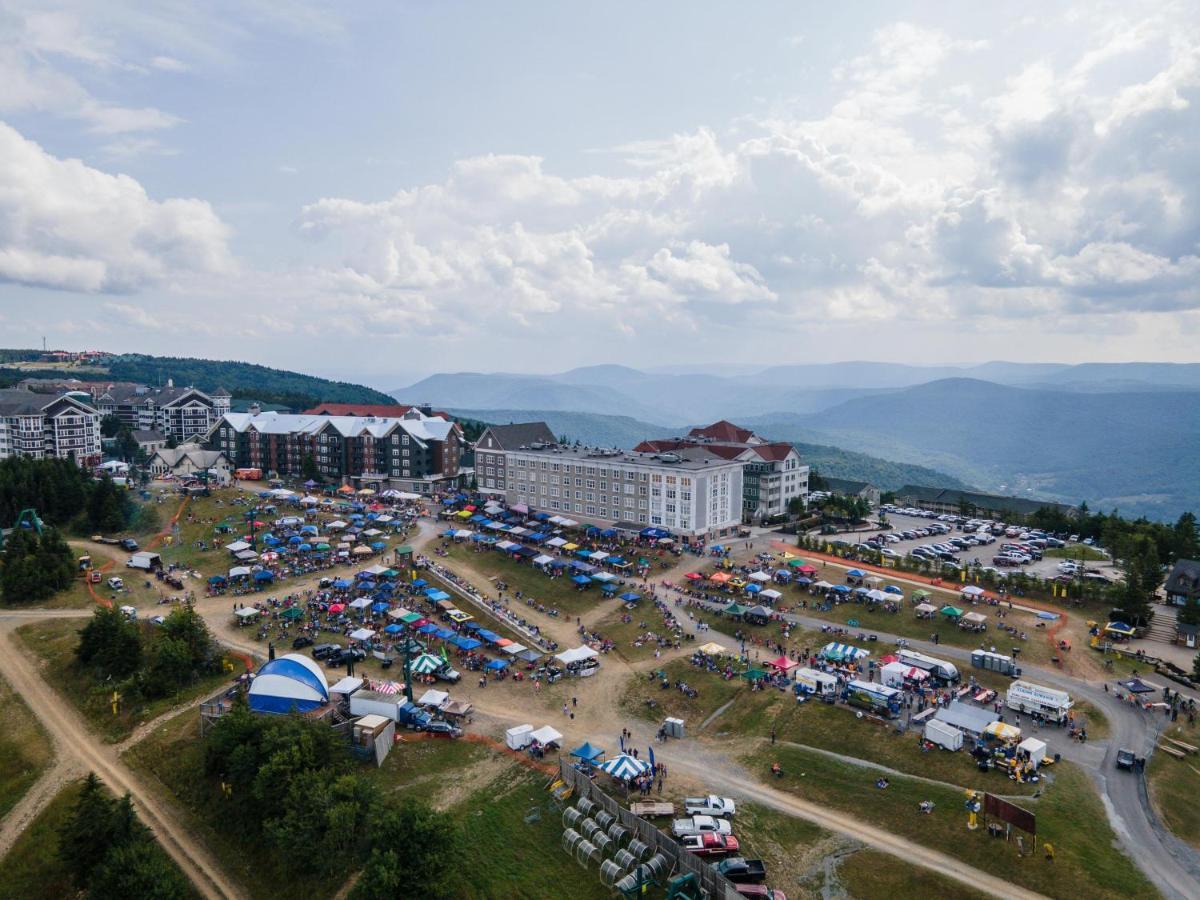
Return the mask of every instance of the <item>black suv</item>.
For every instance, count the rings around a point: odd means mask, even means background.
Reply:
[[[302,635],[294,639],[292,643],[293,649],[302,649],[313,645],[314,641],[311,637]]]

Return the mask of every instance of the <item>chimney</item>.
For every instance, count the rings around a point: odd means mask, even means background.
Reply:
[[[431,403],[427,401],[418,406],[419,411],[424,415],[428,417],[433,416],[433,411]]]

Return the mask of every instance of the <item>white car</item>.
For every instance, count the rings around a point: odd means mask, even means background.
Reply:
[[[736,808],[734,800],[716,795],[709,795],[702,797],[689,797],[684,799],[684,809],[686,814],[692,816],[731,817],[735,814]]]
[[[726,819],[703,815],[697,815],[690,818],[675,820],[672,825],[672,833],[677,838],[695,834],[716,833],[728,835],[732,833],[731,823]]]
[[[119,577],[114,576],[109,578],[107,582],[108,587],[113,590],[122,590],[124,587],[123,580]]]

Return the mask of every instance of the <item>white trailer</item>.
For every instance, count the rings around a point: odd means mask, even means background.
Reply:
[[[936,719],[931,719],[926,722],[924,732],[924,738],[931,743],[951,751],[956,751],[962,748],[964,737],[960,730]]]
[[[506,729],[505,739],[506,745],[509,749],[516,750],[522,750],[532,742],[532,737],[533,727],[529,724],[524,724]]]
[[[358,690],[350,695],[350,711],[352,716],[359,717],[375,714],[383,716],[393,721],[399,721],[399,706],[404,700],[403,696],[390,695],[369,691]]]
[[[956,666],[950,662],[907,649],[901,649],[897,654],[900,661],[907,665],[922,669],[928,672],[933,676],[943,681],[950,682],[958,681],[959,674]]]
[[[1026,714],[1038,713],[1051,721],[1058,722],[1064,721],[1074,704],[1068,692],[1046,687],[1022,680],[1017,680],[1009,687],[1006,696],[1006,704],[1009,709]]]
[[[795,671],[795,688],[796,692],[810,693],[821,697],[834,696],[837,690],[838,680],[836,676],[810,668],[804,667]]]

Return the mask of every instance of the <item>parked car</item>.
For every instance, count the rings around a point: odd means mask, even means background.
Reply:
[[[123,581],[120,577],[114,576],[107,579],[107,586],[113,590],[122,590],[124,587]]]
[[[433,673],[436,678],[445,681],[452,683],[457,683],[461,678],[461,674],[447,663]]]
[[[684,810],[687,815],[694,816],[732,817],[736,810],[735,800],[715,795],[708,795],[703,797],[690,797],[684,799]]]
[[[687,836],[708,833],[718,833],[728,835],[732,833],[731,825],[728,820],[705,815],[675,820],[672,824],[672,832],[675,837],[680,838]]]
[[[1136,765],[1136,759],[1135,755],[1131,750],[1124,748],[1120,748],[1117,752],[1115,760],[1116,768],[1123,770],[1132,771]]]
[[[319,660],[335,656],[340,654],[342,648],[340,644],[334,643],[326,643],[314,647],[312,651],[313,658]]]
[[[135,552],[140,549],[137,541],[131,538],[120,539],[119,545],[121,548],[129,552]]]
[[[441,721],[431,721],[420,730],[433,735],[456,739],[461,737],[463,733],[462,729],[447,722]]]
[[[743,857],[731,857],[712,864],[716,871],[733,882],[743,884],[755,884],[762,883],[766,876],[766,868],[764,862],[760,859],[747,859]]]
[[[293,649],[302,649],[313,645],[314,641],[311,637],[302,635],[294,639],[292,643]]]
[[[700,856],[718,856],[736,853],[740,847],[737,838],[731,835],[711,833],[689,835],[682,838],[682,845],[684,849]]]

